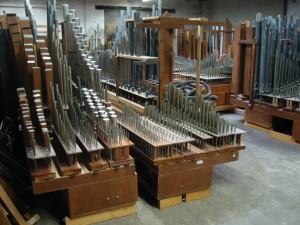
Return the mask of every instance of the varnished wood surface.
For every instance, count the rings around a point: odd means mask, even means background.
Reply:
[[[132,205],[136,202],[138,197],[137,184],[137,174],[132,174],[129,176],[124,176],[114,179],[99,181],[92,184],[85,184],[74,187],[68,189],[68,195],[70,210],[70,217],[73,218],[84,216],[101,212],[123,207],[128,205]]]
[[[135,173],[135,165],[130,165],[126,167],[121,167],[113,169],[107,169],[98,171],[94,173],[89,171],[85,166],[81,164],[82,172],[75,176],[60,176],[56,171],[56,179],[47,180],[36,182],[32,182],[33,192],[34,194],[38,194],[67,189],[68,188],[84,184],[90,184],[101,181],[106,180],[113,179],[124,176],[129,176]]]

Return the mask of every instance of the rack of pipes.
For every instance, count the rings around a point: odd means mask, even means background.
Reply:
[[[292,16],[291,16],[287,24],[287,18],[281,18],[279,15],[277,18],[267,17],[263,18],[258,13],[256,23],[256,35],[255,37],[259,44],[257,47],[254,82],[254,89],[253,91],[254,99],[264,102],[268,102],[275,106],[280,107],[284,106],[290,109],[300,111],[300,35],[298,29],[300,25],[300,21],[298,18],[295,22]]]
[[[299,35],[300,19],[294,20],[293,16],[289,18],[279,16],[275,17],[269,16],[263,17],[259,12],[256,16],[256,21],[255,25],[248,23],[235,25],[235,39],[233,47],[234,63],[232,79],[232,86],[234,95],[230,96],[230,102],[235,105],[246,108],[245,121],[250,124],[254,124],[272,130],[276,132],[290,136],[291,140],[298,142],[300,141],[300,133],[296,127],[299,126],[300,96],[300,33]],[[276,137],[282,139],[280,135]]]
[[[201,20],[205,20],[202,31],[201,46],[201,59],[207,58],[209,55],[214,54],[216,50],[221,56],[227,53],[227,49],[231,44],[233,36],[232,25],[227,18],[223,21],[208,21],[206,18]],[[197,41],[198,37],[197,30],[192,26],[181,29],[177,29],[176,33],[175,44],[178,47],[174,50],[176,54],[185,58],[193,59],[197,59],[197,52],[200,48],[197,45]],[[197,20],[199,18],[190,18],[193,20]]]

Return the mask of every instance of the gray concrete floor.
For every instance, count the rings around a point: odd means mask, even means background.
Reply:
[[[214,225],[222,224],[227,225],[265,225],[269,224],[276,225],[296,225],[300,224],[300,150],[299,146],[272,139],[269,135],[264,132],[244,126],[243,117],[233,114],[227,114],[223,116],[238,127],[247,131],[243,138],[243,142],[246,146],[246,150],[240,152],[240,159],[235,162],[215,166],[213,172],[212,193],[209,197],[188,203],[184,203],[164,210],[160,210],[153,205],[150,205],[143,197],[139,197],[137,204],[137,213],[134,215],[100,223],[102,225],[127,225],[131,224],[148,225],[164,225],[169,224],[192,225],[196,224],[205,225],[209,224]],[[60,201],[55,200],[55,194],[52,194],[35,197],[35,203],[40,202],[42,206],[37,207],[37,211],[41,216],[40,224],[49,225],[62,224],[63,208]]]

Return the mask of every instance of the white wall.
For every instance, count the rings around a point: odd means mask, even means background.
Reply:
[[[256,13],[260,12],[264,16],[276,16],[279,14],[282,16],[284,12],[284,0],[253,0],[249,1],[235,0],[212,0],[212,13],[210,19],[216,21],[223,20],[227,17],[233,24],[237,23],[241,21],[249,20],[251,21],[255,20]]]
[[[287,15],[289,18],[292,14],[294,18],[294,22],[296,19],[300,19],[300,0],[289,0],[288,3],[287,11]]]

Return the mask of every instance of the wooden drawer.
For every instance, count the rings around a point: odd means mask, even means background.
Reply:
[[[74,218],[96,213],[110,210],[123,207],[130,205],[134,205],[138,198],[137,183],[137,174],[134,175],[121,177],[117,179],[112,179],[104,181],[97,182],[92,184],[88,184],[74,187],[68,189],[68,196],[70,215],[71,218]]]
[[[245,121],[251,123],[258,125],[265,128],[270,129],[271,127],[271,117],[270,115],[263,112],[251,110],[247,108],[246,107],[245,114]]]

